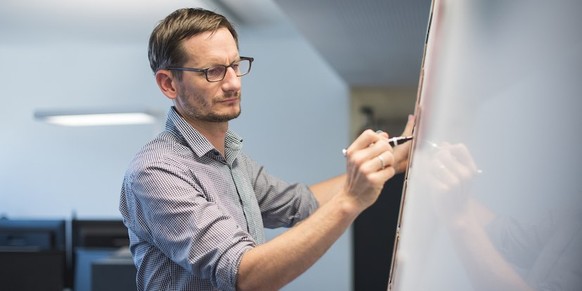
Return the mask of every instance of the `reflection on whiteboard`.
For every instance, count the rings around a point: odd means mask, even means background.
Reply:
[[[413,150],[404,190],[388,290],[582,290],[582,32],[582,1],[572,0],[542,1],[434,0],[428,32],[415,113],[417,120]]]

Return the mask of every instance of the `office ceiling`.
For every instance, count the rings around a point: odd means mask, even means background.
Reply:
[[[301,33],[351,87],[397,87],[416,86],[418,78],[431,0],[368,0],[364,1],[342,0],[217,0],[211,1],[175,0],[171,1],[115,0],[86,1],[66,0],[5,0],[0,2],[0,45],[31,45],[42,42],[62,42],[71,41],[129,43],[145,43],[154,24],[154,20],[159,20],[178,7],[196,6],[214,9],[231,17],[245,31],[255,30],[266,37],[279,36],[290,31],[289,26]]]
[[[240,15],[239,19],[250,26],[259,27],[263,25],[280,27],[274,32],[281,33],[288,24],[297,29],[351,87],[413,87],[417,86],[431,4],[431,0],[367,0],[363,1],[343,0],[219,0],[232,15]]]
[[[275,0],[284,12],[336,71],[353,87],[400,87],[417,85],[419,74],[431,0],[367,0],[363,1],[343,0]]]

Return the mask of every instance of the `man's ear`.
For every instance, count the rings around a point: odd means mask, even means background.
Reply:
[[[171,72],[172,71],[161,69],[156,72],[155,77],[157,83],[160,89],[165,96],[170,99],[174,100],[177,96],[176,85],[174,77]]]

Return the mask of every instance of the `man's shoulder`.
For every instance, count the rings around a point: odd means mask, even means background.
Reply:
[[[185,142],[178,137],[174,135],[164,132],[159,135],[155,138],[144,145],[135,155],[131,163],[132,168],[137,170],[157,165],[167,164],[168,165],[172,164],[179,165],[179,161],[186,159],[191,159],[193,154],[192,151]]]

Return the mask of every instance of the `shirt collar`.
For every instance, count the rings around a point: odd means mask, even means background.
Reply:
[[[168,118],[166,124],[166,130],[171,131],[177,131],[184,139],[188,145],[194,152],[198,156],[200,157],[216,150],[214,146],[199,132],[194,128],[183,118],[179,115],[174,106],[172,106],[168,113]],[[229,129],[226,134],[225,141],[226,159],[230,164],[235,159],[242,147],[242,138]]]

